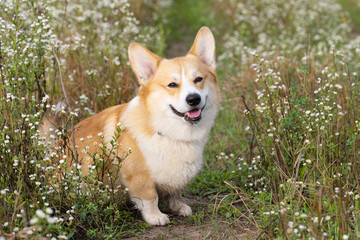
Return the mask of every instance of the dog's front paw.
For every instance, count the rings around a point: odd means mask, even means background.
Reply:
[[[152,225],[164,225],[170,223],[169,219],[167,215],[160,212],[158,213],[151,213],[143,214],[143,217],[145,221]]]
[[[192,215],[192,211],[191,207],[186,204],[183,202],[179,200],[172,200],[169,205],[170,209],[175,213],[181,216],[187,216]]]

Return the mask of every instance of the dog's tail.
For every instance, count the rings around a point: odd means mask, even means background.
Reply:
[[[63,103],[62,101],[57,103],[57,105],[53,106],[51,109],[50,113],[45,114],[45,115],[42,120],[42,125],[40,125],[38,131],[39,129],[40,136],[45,142],[46,143],[50,144],[50,146],[54,146],[59,132],[66,127],[66,122],[68,109],[68,105],[64,102]]]

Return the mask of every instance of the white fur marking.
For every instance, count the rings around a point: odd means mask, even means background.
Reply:
[[[197,71],[196,70],[192,70],[192,76],[195,80],[195,78],[197,75]]]
[[[182,82],[186,81],[186,77],[184,69],[182,64],[180,61],[181,69],[181,80]]]
[[[198,173],[202,166],[202,152],[206,142],[206,138],[197,142],[186,142],[173,140],[173,139],[156,134],[151,137],[146,137],[138,138],[139,145],[145,157],[152,174],[152,177],[155,181],[161,187],[168,191],[180,190],[187,186],[191,179]]]
[[[168,216],[160,211],[158,207],[158,197],[153,200],[145,200],[137,198],[131,198],[131,200],[135,203],[135,207],[140,210],[145,221],[152,225],[164,225],[169,223],[170,222]]]
[[[189,207],[186,203],[185,204],[181,198],[181,196],[177,196],[169,199],[169,206],[172,211],[177,214],[181,216],[187,216],[192,215],[192,211],[190,205]]]
[[[178,81],[180,80],[180,75],[176,73],[173,73],[175,74],[171,74],[173,75],[171,76],[173,80]]]

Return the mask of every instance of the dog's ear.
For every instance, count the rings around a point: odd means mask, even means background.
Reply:
[[[128,49],[128,52],[130,63],[134,72],[138,79],[140,86],[144,86],[151,80],[155,73],[158,67],[159,61],[160,63],[161,58],[153,53],[147,49],[142,45],[138,43],[131,43]]]
[[[212,33],[208,27],[202,27],[198,32],[189,53],[194,55],[198,57],[202,62],[208,65],[211,69],[215,70],[216,66],[215,59],[215,41],[214,37]]]

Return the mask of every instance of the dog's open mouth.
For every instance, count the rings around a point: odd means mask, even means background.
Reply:
[[[202,110],[203,110],[205,106],[204,107],[200,109],[196,108],[184,113],[177,111],[171,104],[170,107],[175,114],[179,116],[184,118],[187,122],[195,123],[201,120],[202,115],[201,117]]]

